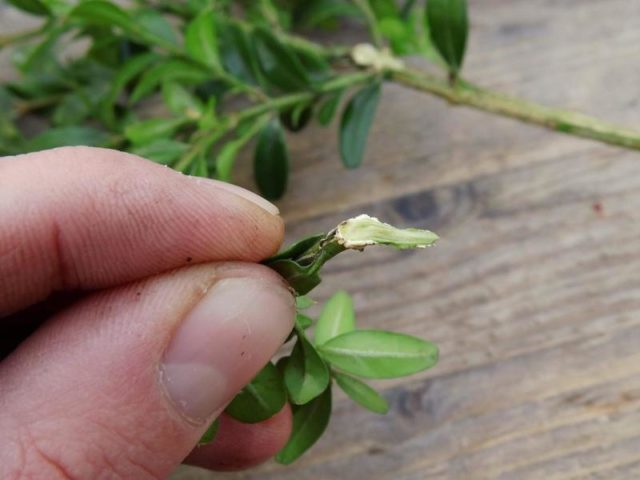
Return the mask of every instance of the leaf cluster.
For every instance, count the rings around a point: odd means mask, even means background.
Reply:
[[[340,155],[346,168],[357,168],[364,158],[366,142],[380,98],[382,83],[388,79],[384,67],[355,63],[348,46],[327,47],[305,39],[300,33],[359,22],[369,25],[373,39],[387,45],[394,55],[423,54],[441,64],[444,59],[454,78],[462,62],[466,37],[466,6],[464,0],[405,1],[401,6],[391,0],[350,1],[346,0],[260,0],[256,1],[198,0],[175,2],[164,0],[138,0],[124,6],[113,0],[10,0],[11,5],[41,19],[41,25],[31,32],[0,38],[0,47],[14,45],[12,57],[19,79],[0,85],[0,154],[15,154],[66,145],[94,145],[123,149],[190,174],[231,181],[236,158],[243,149],[253,145],[255,183],[262,194],[269,199],[281,198],[287,188],[291,161],[287,139],[313,122],[327,127],[343,106],[338,124]],[[65,53],[81,41],[88,46],[78,55]]]
[[[316,320],[305,313],[315,302],[303,295],[319,282],[318,271],[327,260],[347,249],[361,249],[369,245],[390,245],[400,249],[427,247],[438,238],[432,232],[414,229],[398,229],[365,214],[342,222],[327,235],[314,235],[292,245],[279,254],[267,259],[264,263],[279,272],[298,293],[296,324],[289,338],[292,344],[290,354],[279,359],[277,364],[268,363],[228,406],[226,412],[237,420],[250,423],[266,420],[281,410],[287,401],[291,402],[293,413],[293,430],[289,441],[276,457],[279,462],[286,464],[293,462],[318,440],[328,425],[331,413],[332,389],[334,383],[359,405],[376,413],[383,414],[390,409],[385,398],[364,382],[362,378],[379,379],[407,376],[427,369],[437,364],[438,350],[434,344],[412,336],[379,330],[357,329],[353,301],[350,295],[340,290],[327,301]],[[290,264],[298,267],[297,271],[292,270]],[[315,277],[304,280],[305,275]],[[313,326],[313,335],[308,333]]]
[[[378,330],[357,330],[352,298],[345,291],[339,291],[327,301],[317,319],[313,319],[299,312],[292,338],[295,342],[290,355],[281,358],[276,365],[270,362],[258,374],[235,398],[225,412],[241,422],[252,423],[266,420],[280,411],[287,400],[293,405],[293,430],[288,442],[276,456],[276,460],[284,464],[292,463],[306,451],[321,437],[329,422],[331,413],[332,387],[336,385],[357,404],[375,413],[384,414],[389,410],[389,405],[383,396],[364,382],[361,378],[378,379],[400,377],[413,374],[434,366],[438,358],[438,349],[434,344],[408,335]],[[306,332],[310,327],[314,327],[313,336]]]

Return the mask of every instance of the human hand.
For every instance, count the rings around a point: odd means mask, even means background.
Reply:
[[[6,350],[13,334],[44,315],[57,291],[74,300],[53,314],[0,363],[0,478],[164,478],[182,461],[214,469],[244,468],[268,459],[286,442],[292,423],[288,407],[268,421],[253,425],[242,424],[222,415],[220,429],[214,443],[193,449],[203,432],[243,385],[249,382],[283,342],[292,328],[295,311],[293,298],[281,278],[256,262],[274,253],[282,242],[283,224],[274,206],[245,190],[218,182],[188,177],[133,156],[111,150],[76,147],[0,159],[0,338]]]

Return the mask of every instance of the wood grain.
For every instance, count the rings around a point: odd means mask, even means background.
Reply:
[[[413,378],[379,383],[392,408],[384,418],[361,410],[339,394],[328,433],[311,452],[289,468],[270,463],[253,471],[220,475],[185,466],[174,474],[174,480],[235,479],[365,479],[486,479],[519,480],[640,479],[640,155],[463,109],[453,108],[436,99],[394,86],[386,86],[362,168],[347,172],[339,165],[335,129],[312,128],[290,139],[294,164],[289,195],[280,203],[290,239],[329,228],[345,217],[365,211],[394,223],[432,228],[443,237],[439,245],[425,252],[398,252],[381,249],[343,255],[329,266],[314,297],[321,300],[340,287],[353,293],[360,325],[416,334],[434,341],[441,347],[441,362],[435,369]],[[640,128],[639,2],[624,0],[540,0],[470,0],[472,33],[464,74],[476,83],[551,105],[567,107]],[[236,177],[240,184],[252,186],[247,157]]]

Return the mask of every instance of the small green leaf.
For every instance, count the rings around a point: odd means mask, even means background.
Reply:
[[[176,50],[175,37],[172,28],[163,16],[151,10],[142,11],[140,18],[135,18],[127,11],[115,4],[104,0],[85,0],[70,11],[69,18],[84,26],[113,27],[119,27],[129,38],[138,39],[172,50]]]
[[[210,75],[203,68],[181,60],[171,59],[158,64],[152,67],[142,76],[131,94],[129,99],[130,103],[135,103],[156,89],[161,83],[169,81],[175,81],[184,84],[197,84],[206,81]]]
[[[308,269],[289,259],[279,259],[267,264],[269,267],[279,273],[299,295],[304,295],[320,284],[321,280],[317,273],[309,273]]]
[[[465,52],[468,29],[467,6],[466,0],[428,0],[425,12],[425,23],[434,45],[447,64],[452,75],[456,76],[462,65]]]
[[[144,144],[156,139],[170,137],[182,126],[189,120],[182,118],[172,118],[170,119],[158,118],[151,119],[129,124],[124,131],[125,137],[135,145],[139,145]]]
[[[174,29],[165,16],[158,11],[153,9],[146,8],[136,12],[134,20],[141,31],[145,32],[144,34],[148,36],[149,40],[165,45],[171,45],[178,46],[178,41]]]
[[[189,145],[183,142],[167,139],[159,139],[146,143],[130,150],[131,153],[138,155],[142,157],[164,165],[171,165],[189,149]]]
[[[318,319],[314,333],[315,345],[321,345],[333,338],[340,335],[355,330],[355,315],[352,298],[346,291],[338,291],[326,303]]]
[[[302,103],[284,111],[280,115],[280,119],[283,125],[290,131],[295,133],[301,131],[308,123],[311,118],[313,110],[311,105]]]
[[[105,144],[109,137],[107,133],[92,127],[74,126],[68,126],[49,129],[28,141],[26,147],[26,151],[33,152],[63,146],[76,146],[80,145],[89,146],[101,146]]]
[[[56,47],[60,38],[65,32],[65,27],[50,27],[46,32],[44,37],[40,42],[29,45],[24,45],[19,49],[14,51],[12,59],[14,63],[22,73],[28,73],[41,74],[44,72],[59,68],[56,53]]]
[[[289,159],[289,155],[285,138],[280,122],[275,119],[267,124],[259,134],[256,146],[254,160],[254,175],[260,193],[269,200],[274,200],[280,198],[284,193],[286,189],[288,179]]]
[[[329,63],[324,58],[309,50],[295,49],[294,52],[297,57],[304,68],[308,77],[313,83],[318,84],[325,82],[330,78],[332,72]]]
[[[306,295],[301,295],[296,297],[296,308],[299,310],[304,310],[309,308],[315,304],[317,303]]]
[[[391,17],[387,17],[380,20],[379,25],[382,35],[390,41],[392,52],[398,55],[407,55],[413,53],[415,50],[416,37],[413,31],[412,24],[399,18]]]
[[[51,13],[50,10],[46,4],[40,0],[7,0],[9,4],[10,4],[19,9],[32,14],[37,15],[48,15]]]
[[[353,96],[347,105],[342,115],[339,134],[340,138],[340,151],[343,164],[348,168],[356,168],[361,164],[367,140],[368,135],[376,110],[380,95],[380,83],[375,83],[362,89]]]
[[[294,260],[311,248],[326,236],[323,234],[316,234],[318,235],[313,235],[300,240],[288,246],[281,252],[264,261],[266,264],[281,259],[292,259]]]
[[[251,84],[258,84],[260,79],[260,73],[257,59],[250,40],[247,34],[241,27],[234,23],[220,19],[217,23],[218,37],[222,59],[222,63],[226,71],[245,82]]]
[[[87,118],[91,113],[92,106],[89,103],[86,98],[86,92],[78,91],[66,95],[55,108],[51,117],[52,124],[58,126],[62,126],[77,125]]]
[[[163,99],[169,110],[175,114],[193,119],[198,119],[203,113],[205,108],[202,101],[177,82],[164,82],[162,88]]]
[[[370,378],[391,378],[409,375],[433,367],[438,361],[438,348],[432,343],[418,338],[403,334],[376,330],[358,330],[343,334],[318,347],[323,356],[331,365],[354,375]]]
[[[216,158],[216,177],[221,180],[226,181],[231,181],[231,175],[235,159],[240,151],[246,144],[252,138],[263,128],[268,120],[267,116],[256,120],[252,120],[242,125],[237,129],[238,137],[226,143],[219,152]]]
[[[102,117],[108,125],[115,125],[115,120],[114,105],[126,86],[159,59],[158,55],[151,53],[144,53],[129,59],[118,71],[114,79],[110,90],[102,103],[101,114]]]
[[[313,323],[313,319],[303,314],[297,312],[296,317],[296,323],[298,327],[304,330],[305,330],[310,327]]]
[[[299,59],[295,55],[295,53],[278,40],[270,31],[262,27],[255,29],[252,39],[261,70],[267,80],[274,86],[284,91],[290,92],[302,90],[306,89],[310,83],[305,70]]]
[[[70,19],[78,21],[84,25],[90,25],[110,27],[115,26],[119,27],[126,32],[136,32],[136,23],[132,17],[124,10],[114,3],[102,0],[87,0],[78,4],[69,14]]]
[[[332,94],[327,95],[323,101],[320,105],[317,111],[317,120],[322,126],[326,126],[330,124],[336,112],[341,100],[344,90],[340,90]]]
[[[219,419],[216,419],[208,428],[199,441],[198,446],[206,445],[212,442],[216,435],[219,429],[220,423]]]
[[[335,372],[334,371],[333,376],[336,382],[343,391],[354,401],[363,407],[375,413],[381,414],[385,414],[389,411],[389,406],[386,400],[381,395],[368,385],[361,381],[351,376]]]
[[[322,394],[307,404],[299,406],[293,405],[293,425],[291,435],[287,443],[275,458],[280,464],[290,464],[298,458],[314,444],[321,436],[324,432],[329,422],[331,411],[332,400],[330,385]]]
[[[263,421],[270,418],[281,410],[285,405],[287,398],[287,393],[285,389],[281,373],[278,370],[275,365],[269,362],[257,375],[253,380],[240,391],[226,409],[226,413],[238,420],[245,423],[255,423]]]
[[[319,26],[335,25],[337,19],[341,17],[352,17],[356,18],[362,15],[360,11],[352,2],[346,2],[343,0],[316,0],[312,2],[304,2],[304,8],[299,8],[300,12],[296,12],[296,20],[301,27],[309,28]]]
[[[215,26],[215,17],[213,11],[204,11],[193,19],[186,28],[185,37],[185,47],[189,55],[193,58],[215,69],[220,68],[220,61],[218,49],[218,44]]]
[[[329,383],[330,379],[329,371],[325,363],[313,346],[306,338],[303,332],[298,331],[298,340],[286,365],[284,373],[284,381],[291,400],[294,404],[305,404],[322,393],[326,388]]]

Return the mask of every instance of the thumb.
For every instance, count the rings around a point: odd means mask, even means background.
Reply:
[[[186,457],[210,423],[233,397],[273,355],[291,330],[295,311],[293,298],[281,278],[266,268],[255,264],[221,263],[193,266],[150,278],[144,281],[94,294],[51,319],[0,364],[0,478],[164,478]]]

